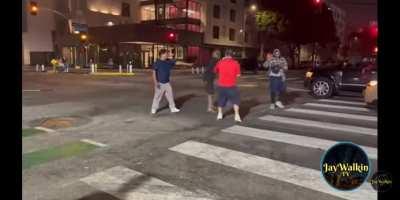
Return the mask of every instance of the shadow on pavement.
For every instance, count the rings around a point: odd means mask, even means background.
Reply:
[[[244,119],[249,113],[251,108],[255,107],[262,104],[261,102],[255,99],[250,99],[248,100],[247,100],[240,102],[240,108],[239,112],[242,119]],[[233,108],[228,111],[229,112],[224,113],[224,117],[235,114]]]
[[[130,190],[131,191],[136,190],[134,189],[138,188],[146,182],[150,180],[151,177],[146,175],[140,175],[130,180],[126,183],[121,186],[116,192],[116,194],[125,196]],[[78,199],[76,200],[121,200],[121,199],[102,191],[98,191],[98,192],[93,193]],[[122,198],[122,199],[126,199],[124,198],[126,197]]]
[[[293,103],[294,103],[295,99],[301,97],[301,92],[288,92],[282,96],[282,103],[285,105],[289,105]]]
[[[99,192],[101,191],[97,192],[96,192],[85,196],[78,199],[76,200],[120,200],[120,199],[109,194],[104,192]]]
[[[182,96],[174,99],[176,106],[179,109],[181,109],[185,103],[189,101],[191,99],[197,96],[194,94],[188,94],[183,96]],[[168,104],[164,106],[159,109],[158,112],[159,112],[170,107],[169,106]]]

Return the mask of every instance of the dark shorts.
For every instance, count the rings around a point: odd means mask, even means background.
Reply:
[[[203,81],[204,83],[205,90],[208,95],[213,95],[215,90],[214,81],[215,80],[205,80]]]
[[[224,107],[228,101],[235,105],[239,105],[240,103],[239,89],[235,86],[233,87],[218,87],[218,106],[220,107]]]

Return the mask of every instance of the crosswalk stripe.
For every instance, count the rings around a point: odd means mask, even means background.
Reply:
[[[235,125],[235,126],[230,127],[222,130],[222,132],[233,134],[240,135],[257,138],[266,140],[279,142],[288,144],[292,144],[304,147],[325,150],[327,150],[338,142],[335,141],[322,139],[311,137],[303,136],[281,132],[269,130],[265,130]],[[373,159],[377,159],[377,150],[378,149],[364,146],[360,146],[367,154],[369,158]]]
[[[361,102],[350,101],[340,100],[325,99],[321,99],[317,101],[322,102],[337,103],[339,103],[353,105],[358,105],[362,106],[366,105],[365,103]]]
[[[351,200],[358,199],[368,200],[377,199],[377,192],[373,190],[370,184],[365,184],[356,190],[352,191],[339,191],[332,188],[326,183],[322,179],[320,171],[291,164],[241,152],[228,149],[207,144],[194,141],[187,141],[169,149],[171,150],[186,155],[202,159],[255,174],[296,185],[309,189],[325,193],[342,198]]]
[[[370,111],[370,109],[360,107],[346,106],[333,105],[327,104],[311,103],[306,103],[302,105],[317,107],[328,108],[334,108],[347,110],[364,111]]]
[[[312,114],[326,116],[337,117],[350,119],[363,120],[377,122],[377,117],[375,116],[370,116],[354,114],[341,113],[337,112],[333,112],[314,110],[297,108],[289,108],[284,111],[291,112],[306,114]]]
[[[368,135],[372,135],[376,136],[377,134],[377,129],[368,128],[356,126],[337,124],[333,123],[316,121],[310,120],[306,120],[293,118],[277,116],[268,115],[260,118],[262,120],[287,124],[292,125],[296,125],[308,127],[320,128],[339,131],[350,132]]]
[[[185,190],[156,178],[148,176],[136,171],[121,166],[117,166],[107,170],[93,174],[87,177],[80,179],[83,182],[95,188],[113,195],[124,200],[156,200],[160,199],[186,200],[210,200],[214,198],[204,192],[198,192],[205,194],[200,194]]]

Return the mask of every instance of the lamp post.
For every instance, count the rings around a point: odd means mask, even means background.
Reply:
[[[246,56],[245,50],[246,46],[246,23],[248,15],[257,10],[257,6],[254,4],[252,4],[249,8],[249,10],[246,9],[244,12],[243,27],[240,31],[243,35],[243,46],[242,57],[245,58]]]

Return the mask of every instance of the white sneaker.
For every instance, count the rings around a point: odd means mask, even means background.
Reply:
[[[217,118],[217,120],[221,120],[223,117],[222,113],[218,113]]]
[[[235,122],[242,122],[242,121],[239,115],[235,116]]]
[[[271,110],[274,110],[275,108],[275,104],[271,104],[270,107]]]
[[[171,111],[171,113],[175,113],[180,112],[180,110],[176,108],[172,108]]]
[[[151,114],[156,114],[156,111],[158,110],[154,109],[151,109]]]
[[[276,106],[282,109],[283,108],[284,108],[283,104],[279,101],[278,100],[275,104]]]

